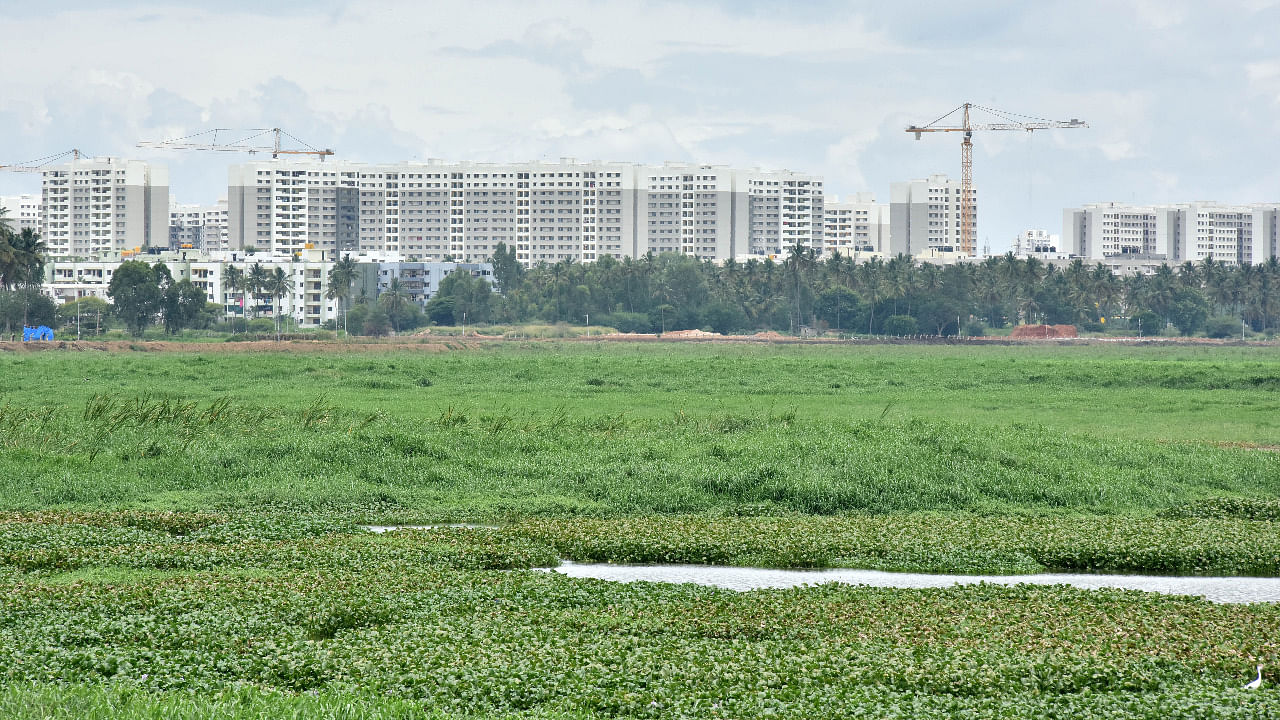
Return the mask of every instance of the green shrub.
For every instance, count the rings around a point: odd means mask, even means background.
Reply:
[[[918,324],[916,319],[909,315],[892,315],[884,319],[883,328],[883,334],[894,336],[903,336],[918,334]]]

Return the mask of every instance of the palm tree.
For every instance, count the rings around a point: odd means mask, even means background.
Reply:
[[[356,278],[356,264],[348,254],[341,259],[335,262],[328,275],[328,288],[325,296],[330,299],[337,299],[339,303],[339,310],[342,315],[344,336],[347,332],[345,305],[351,294],[351,288]]]
[[[0,289],[7,289],[16,283],[16,276],[18,272],[18,254],[12,243],[14,234],[11,225],[12,219],[7,216],[7,208],[0,207]]]
[[[245,279],[245,290],[250,296],[253,307],[253,315],[256,317],[260,308],[259,296],[265,289],[270,278],[270,273],[260,264],[255,261]]]
[[[233,265],[227,265],[223,275],[224,292],[239,292],[245,280],[244,273],[241,269]],[[242,295],[241,300],[241,309],[242,321],[244,314],[244,301]]]
[[[408,301],[408,295],[398,277],[393,277],[388,284],[388,288],[382,295],[380,299],[385,305],[391,320],[393,333],[398,333],[397,316]]]
[[[292,283],[290,275],[280,267],[276,267],[265,282],[264,289],[273,298],[272,313],[275,321],[276,339],[280,341],[281,326],[280,322],[281,314],[281,299],[287,295],[292,297]]]

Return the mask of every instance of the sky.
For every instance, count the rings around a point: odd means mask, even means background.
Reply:
[[[0,164],[18,163],[70,150],[163,162],[170,168],[171,196],[184,203],[211,203],[226,194],[227,165],[264,156],[136,148],[137,141],[182,137],[214,128],[280,127],[314,147],[335,149],[338,159],[371,162],[439,159],[505,162],[574,159],[659,163],[667,160],[792,170],[823,175],[828,196],[870,191],[887,203],[890,183],[941,173],[960,176],[960,137],[949,133],[914,139],[904,128],[930,122],[966,102],[1037,118],[1086,120],[1089,129],[974,133],[974,181],[979,190],[978,244],[1000,253],[1025,228],[1061,233],[1062,209],[1090,202],[1166,203],[1199,200],[1239,203],[1280,202],[1280,0],[1141,0],[935,3],[739,0],[692,2],[554,0],[413,2],[314,0],[223,0],[217,3],[0,0],[3,62],[0,66]],[[39,192],[39,175],[0,172],[0,194]]]

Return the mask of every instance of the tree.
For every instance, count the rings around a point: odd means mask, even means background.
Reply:
[[[293,284],[290,275],[283,268],[277,267],[268,275],[263,288],[272,299],[272,313],[275,324],[276,340],[279,341],[281,332],[282,299],[287,296],[292,297]]]
[[[913,335],[918,332],[918,324],[915,318],[909,315],[892,315],[884,319],[883,327],[884,335],[901,336]]]
[[[271,279],[271,274],[259,263],[254,262],[247,274],[245,289],[250,297],[252,315],[256,318],[261,306],[259,297],[266,289]]]
[[[362,325],[363,334],[378,337],[385,336],[391,328],[390,321],[386,310],[380,303],[368,303],[367,310]]]
[[[53,300],[42,294],[37,286],[24,286],[14,290],[0,293],[0,315],[7,333],[14,334],[23,327],[28,325],[35,326],[43,325],[52,326],[56,323],[57,307]]]
[[[207,296],[204,290],[195,286],[188,278],[170,285],[162,291],[161,313],[166,333],[176,334],[183,329],[195,327],[198,323],[206,305]]]
[[[1173,300],[1168,309],[1168,315],[1171,321],[1183,336],[1189,336],[1200,330],[1204,325],[1208,317],[1208,303],[1199,292],[1185,287],[1174,292]]]
[[[228,264],[223,273],[224,292],[239,292],[245,280],[244,273],[241,269],[233,265]],[[241,295],[240,304],[240,311],[242,322],[242,326],[247,324],[247,320],[244,316],[245,312],[243,295]]]
[[[328,287],[326,293],[326,298],[338,300],[340,313],[343,317],[343,332],[347,332],[345,309],[346,304],[351,296],[351,290],[356,278],[356,264],[348,254],[333,265],[328,275]]]
[[[400,328],[396,321],[399,316],[409,302],[408,295],[398,277],[393,277],[388,284],[388,288],[379,298],[379,302],[383,304],[387,315],[390,320],[392,331],[399,332]]]
[[[56,317],[60,327],[68,331],[76,331],[80,334],[88,334],[92,335],[101,334],[99,324],[103,318],[109,318],[111,311],[111,306],[99,298],[95,297],[84,297],[77,300],[67,302],[57,307]]]
[[[509,247],[503,242],[499,242],[495,247],[494,252],[490,260],[493,267],[493,277],[498,290],[505,295],[518,290],[523,279],[524,269],[518,260],[515,247]]]
[[[437,325],[446,325],[451,326],[455,324],[455,313],[456,301],[454,297],[441,295],[437,293],[428,302],[426,306],[426,314],[429,321]]]
[[[856,323],[860,325],[861,316],[867,309],[853,291],[841,286],[829,287],[818,295],[816,306],[817,316],[829,326],[838,330],[850,327],[854,327]]]
[[[147,326],[151,325],[160,311],[162,303],[162,293],[157,280],[157,275],[145,262],[132,260],[121,263],[115,271],[108,287],[108,295],[112,300],[115,315],[120,318],[134,337],[140,337]]]

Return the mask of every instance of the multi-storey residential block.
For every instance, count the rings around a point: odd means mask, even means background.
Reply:
[[[1022,232],[1015,237],[1011,250],[1014,256],[1020,258],[1034,258],[1046,260],[1070,259],[1070,254],[1062,245],[1060,236],[1041,229],[1030,229]]]
[[[890,254],[924,255],[930,252],[974,255],[974,248],[962,247],[961,182],[936,173],[927,179],[892,183],[890,195]],[[977,237],[978,204],[976,186],[971,191],[972,212],[970,237]]]
[[[849,258],[866,257],[876,253],[888,255],[890,238],[889,205],[875,202],[874,193],[858,193],[843,200],[832,198],[825,201],[824,253],[828,255],[836,251]]]
[[[338,300],[330,297],[328,279],[337,257],[330,251],[308,250],[292,255],[233,252],[202,252],[192,249],[125,256],[121,253],[107,253],[96,259],[51,258],[45,269],[44,292],[60,303],[87,297],[96,297],[109,301],[107,290],[115,271],[124,260],[135,259],[151,263],[164,263],[175,280],[187,279],[206,293],[209,301],[223,306],[225,316],[287,317],[295,327],[314,328],[338,317],[340,310]],[[374,299],[389,288],[391,279],[397,278],[412,301],[424,306],[438,289],[440,280],[452,272],[460,270],[491,280],[493,268],[488,264],[432,263],[405,263],[398,255],[381,253],[353,253],[349,256],[356,262],[357,276],[351,297]],[[291,291],[278,299],[265,292],[247,293],[241,288],[227,285],[227,269],[233,266],[246,276],[255,265],[272,275],[279,268],[291,279]]]
[[[1228,264],[1260,263],[1277,256],[1277,216],[1280,211],[1280,204],[1229,206],[1206,202],[1156,206],[1135,206],[1118,203],[1093,204],[1065,210],[1063,232],[1066,247],[1074,255],[1091,260],[1100,260],[1128,256],[1159,259],[1171,264],[1202,261],[1207,258]]]
[[[9,196],[0,196],[0,207],[5,209],[9,227],[13,232],[18,233],[27,228],[39,234],[42,214],[42,205],[41,196],[30,194]]]
[[[435,294],[444,278],[455,272],[468,272],[474,277],[480,277],[492,283],[493,268],[490,263],[417,262],[378,262],[377,287],[379,294],[390,290],[392,281],[398,281],[400,290],[404,293],[409,301],[424,307],[429,299]]]
[[[567,260],[590,262],[604,256],[639,257],[649,252],[676,252],[718,261],[746,251],[778,252],[795,243],[822,246],[822,182],[819,178],[787,172],[775,173],[673,163],[659,166],[562,160],[558,163],[487,164],[430,162],[389,165],[273,161],[234,166],[230,169],[228,242],[231,248],[254,247],[282,252],[316,249],[396,252],[413,262],[451,260],[474,262],[489,258],[500,242],[516,249],[518,260],[526,264]]]
[[[171,203],[169,215],[169,249],[190,249],[214,251],[228,249],[228,209],[226,200],[220,200],[216,205],[200,205]]]
[[[47,168],[42,175],[42,203],[45,209],[40,233],[52,257],[90,257],[99,253],[154,246],[168,247],[168,174],[165,166],[117,158],[79,158],[71,162]]]

